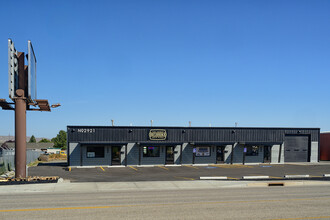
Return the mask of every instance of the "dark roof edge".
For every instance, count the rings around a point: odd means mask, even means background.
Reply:
[[[320,130],[320,128],[311,128],[291,127],[190,127],[170,126],[124,126],[93,126],[89,125],[85,126],[80,125],[74,126],[76,125],[68,125],[67,128],[113,128],[122,128],[126,129],[133,128],[139,128],[146,129],[144,128],[151,129],[166,129],[164,128],[173,129],[173,128],[180,129],[281,129],[294,130],[298,129],[305,130]]]

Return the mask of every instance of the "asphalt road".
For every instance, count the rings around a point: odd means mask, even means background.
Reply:
[[[109,219],[222,219],[280,219],[284,220],[295,219],[330,219],[330,188],[327,186],[310,186],[308,187],[270,187],[256,188],[250,187],[244,188],[212,189],[180,190],[167,190],[112,192],[92,193],[85,191],[78,193],[39,193],[25,194],[1,195],[0,204],[0,219]]]
[[[199,166],[181,166],[177,167],[173,166],[137,167],[115,167],[109,168],[105,167],[87,168],[73,168],[69,171],[65,163],[45,163],[35,167],[30,167],[28,170],[28,176],[58,176],[64,179],[68,179],[72,182],[121,182],[144,181],[152,181],[195,180],[207,176],[227,176],[230,180],[240,179],[244,176],[269,176],[274,177],[274,179],[282,178],[286,175],[305,175],[307,174],[314,177],[321,177],[325,174],[330,174],[330,164],[316,165],[305,165],[283,164],[241,165],[221,165]]]

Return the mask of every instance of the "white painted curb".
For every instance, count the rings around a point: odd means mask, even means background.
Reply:
[[[164,166],[162,165],[138,165],[135,167],[151,167],[160,166]],[[134,167],[134,166],[133,165],[133,167]]]
[[[225,176],[217,176],[213,177],[200,177],[201,180],[225,180],[228,178]]]
[[[269,179],[269,176],[243,176],[243,179]]]
[[[308,178],[311,176],[307,175],[286,175],[283,177],[288,178]]]
[[[330,174],[324,174],[323,177],[330,177]]]

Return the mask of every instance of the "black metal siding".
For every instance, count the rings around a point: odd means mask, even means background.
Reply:
[[[316,128],[234,128],[212,128],[190,127],[116,127],[94,126],[68,126],[68,142],[87,143],[153,143],[172,144],[176,143],[207,142],[227,143],[240,142],[253,142],[282,143],[286,134],[301,134],[310,135],[312,141],[319,141],[319,133],[320,129]],[[167,139],[163,141],[150,141],[148,137],[150,129],[165,129],[167,132]],[[78,132],[79,129],[84,129],[83,132]]]

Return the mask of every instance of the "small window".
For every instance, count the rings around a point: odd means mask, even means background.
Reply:
[[[196,147],[196,157],[209,157],[210,155],[210,147]]]
[[[160,147],[148,146],[149,147],[145,146],[143,148],[143,157],[160,157]]]
[[[246,152],[246,156],[258,156],[259,150],[259,146],[248,146],[245,148],[247,148]]]
[[[104,147],[95,147],[89,146],[91,147],[87,147],[87,158],[104,158]]]

